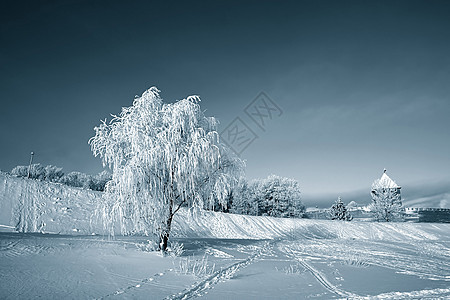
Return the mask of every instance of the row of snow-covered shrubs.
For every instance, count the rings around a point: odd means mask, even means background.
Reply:
[[[305,211],[305,207],[301,200],[301,194],[299,184],[296,180],[274,175],[264,179],[256,179],[249,182],[244,179],[229,193],[226,206],[222,206],[217,203],[212,207],[206,207],[209,209],[237,214],[261,216],[286,217],[302,217]]]
[[[40,180],[63,184],[74,187],[79,187],[96,191],[104,191],[106,183],[111,179],[111,173],[105,170],[96,175],[90,175],[79,172],[71,172],[65,175],[62,168],[51,165],[43,166],[40,163],[29,166],[18,166],[12,169],[10,173],[11,175],[19,177],[27,177]]]

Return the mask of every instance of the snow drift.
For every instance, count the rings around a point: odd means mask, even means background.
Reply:
[[[436,240],[450,232],[450,224],[441,224],[437,225],[422,223],[382,223],[353,221],[349,222],[322,220],[296,219],[267,217],[260,217],[211,212],[207,212],[197,209],[182,209],[175,216],[171,237],[182,238],[192,237],[201,238],[263,239],[287,238],[292,237],[310,239],[331,239],[336,238],[355,239],[390,240],[398,241],[413,240]],[[39,232],[88,235],[95,234],[104,234],[103,225],[95,213],[98,204],[102,197],[102,193],[70,187],[64,185],[15,177],[0,173],[0,224],[14,227],[20,232]]]
[[[438,240],[450,233],[450,224],[402,223],[387,223],[352,221],[353,222],[307,219],[294,219],[259,216],[237,215],[196,210],[180,210],[175,220],[172,237],[219,238],[242,239],[275,239],[279,238],[308,239],[354,239],[399,241],[412,240]]]
[[[98,203],[101,199],[103,193],[68,186],[61,184],[11,176],[0,172],[0,224],[5,225],[12,226],[17,230],[21,232],[45,232],[67,234],[75,233],[88,234],[102,231],[101,223],[96,220],[93,213]]]

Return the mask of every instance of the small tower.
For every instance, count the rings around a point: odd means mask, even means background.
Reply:
[[[386,168],[384,171],[380,179],[375,180],[372,185],[371,196],[372,196],[373,204],[374,209],[377,215],[377,220],[390,221],[398,218],[402,210],[401,192],[400,194],[401,187],[393,180],[387,175]]]
[[[388,170],[384,169],[383,174],[380,179],[374,181],[372,185],[372,193],[375,191],[379,191],[388,189],[392,192],[400,193],[401,186],[400,186],[393,180],[387,175],[387,171]]]

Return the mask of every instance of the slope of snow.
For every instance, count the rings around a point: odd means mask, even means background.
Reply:
[[[379,240],[401,241],[410,240],[438,240],[445,231],[450,229],[450,224],[439,224],[439,225],[423,223],[383,223],[351,221],[347,222],[324,220],[279,218],[259,216],[248,216],[190,210],[180,210],[174,221],[172,236],[180,238],[194,237],[199,238],[211,238],[252,239],[270,239],[298,237],[309,239],[331,239],[335,238],[344,239]]]
[[[443,227],[430,224],[391,223],[343,222],[331,222],[327,220],[292,219],[284,218],[262,217],[228,214],[191,209],[181,209],[174,218],[172,237],[184,238],[188,237],[207,238],[262,239],[271,239],[300,235],[306,238],[327,238],[397,240],[436,240]],[[84,235],[99,234],[104,234],[102,222],[94,214],[97,203],[101,201],[102,193],[75,188],[57,184],[9,176],[4,174],[0,174],[0,225],[13,226],[23,232],[41,232]]]
[[[97,204],[101,199],[103,193],[71,187],[65,185],[24,178],[19,178],[2,173],[0,173],[0,224],[11,226],[22,232],[45,232],[67,234],[89,234],[102,231],[101,223],[95,219],[94,212]]]

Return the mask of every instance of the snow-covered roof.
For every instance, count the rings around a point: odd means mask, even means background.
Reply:
[[[380,185],[387,188],[397,188],[401,187],[394,182],[386,173],[383,173],[382,177],[380,179]]]
[[[376,180],[374,183],[373,188],[400,188],[400,186],[386,174],[386,169],[380,179]]]

